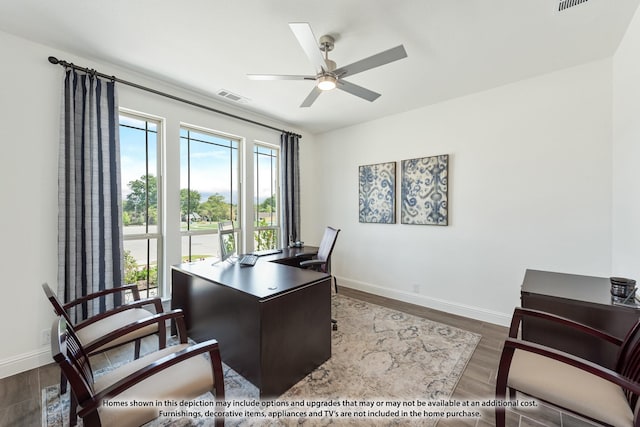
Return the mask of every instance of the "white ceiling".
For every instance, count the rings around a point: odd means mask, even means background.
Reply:
[[[217,92],[222,88],[247,98],[251,101],[242,107],[314,133],[318,133],[393,114],[613,55],[640,0],[590,0],[561,12],[557,12],[559,0],[184,0],[55,0],[0,0],[0,30],[88,58],[103,61],[144,73],[218,99]],[[346,79],[383,95],[372,103],[340,91],[332,91],[321,95],[311,108],[298,108],[313,86],[311,81],[252,81],[245,78],[247,73],[270,74],[313,74],[314,70],[288,26],[288,22],[310,22],[316,36],[330,34],[336,37],[336,46],[330,57],[340,67],[400,44],[405,46],[409,57]]]

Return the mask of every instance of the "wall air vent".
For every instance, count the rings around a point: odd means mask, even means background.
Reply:
[[[216,94],[228,100],[235,102],[242,103],[244,104],[249,103],[249,99],[224,89],[220,89]]]
[[[589,0],[559,0],[559,4],[558,11],[562,11],[577,5],[587,2]]]

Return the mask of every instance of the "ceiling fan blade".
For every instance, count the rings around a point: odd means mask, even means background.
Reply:
[[[337,84],[337,88],[347,92],[351,94],[372,102],[382,95],[347,81],[342,80],[338,80]]]
[[[252,80],[315,80],[315,76],[297,75],[273,75],[251,74],[247,74],[247,77]]]
[[[306,107],[310,107],[322,92],[316,85],[312,90],[300,106],[302,108]]]
[[[334,70],[334,74],[340,77],[350,76],[367,70],[373,68],[407,57],[407,54],[402,44],[395,47],[379,53],[361,60]]]
[[[317,72],[323,70],[327,70],[327,66],[323,56],[319,48],[318,40],[313,33],[311,27],[308,23],[305,22],[301,23],[288,23],[291,29],[305,53]]]

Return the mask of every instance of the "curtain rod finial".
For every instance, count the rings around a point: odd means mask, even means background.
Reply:
[[[59,64],[60,61],[56,58],[52,56],[49,56],[48,59],[49,62],[53,64]]]

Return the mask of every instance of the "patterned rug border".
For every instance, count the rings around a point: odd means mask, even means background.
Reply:
[[[339,330],[332,332],[332,357],[313,372],[277,399],[286,403],[303,400],[327,401],[335,399],[380,400],[425,400],[450,399],[482,338],[480,334],[423,317],[373,303],[342,295],[334,295],[332,300],[334,315],[338,320]],[[306,425],[370,425],[371,419],[323,418],[310,418],[274,420],[243,418],[227,418],[226,426],[243,426],[264,425],[273,426]],[[68,393],[60,397],[57,385],[42,388],[42,426],[60,427],[68,425]],[[257,388],[248,382],[233,370],[225,366],[225,376],[226,400],[243,399],[259,400]],[[147,424],[146,427],[209,426],[213,420],[167,419]],[[388,425],[411,425],[418,420],[404,419],[389,419]],[[434,426],[438,419],[421,420],[417,425]],[[198,399],[214,399],[211,394],[203,395]],[[368,342],[363,336],[369,339],[375,338],[375,343]],[[363,381],[360,377],[374,372]],[[119,364],[104,369],[115,369]],[[440,348],[439,344],[453,346]],[[422,331],[428,331],[427,335],[421,336]],[[419,387],[424,383],[434,383]]]

